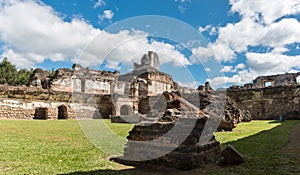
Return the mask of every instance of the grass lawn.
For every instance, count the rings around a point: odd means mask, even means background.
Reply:
[[[76,172],[91,172],[81,174],[141,174],[141,171],[118,171],[118,170],[127,167],[108,161],[109,155],[95,147],[87,138],[80,127],[78,121],[36,121],[14,120],[0,120],[0,174],[60,174]],[[294,165],[292,161],[281,150],[287,142],[290,129],[300,121],[287,121],[282,124],[271,121],[251,121],[253,122],[239,124],[237,128],[232,132],[221,132],[215,134],[217,139],[222,143],[222,147],[228,144],[232,145],[243,154],[246,162],[239,166],[221,168],[217,167],[206,174],[296,174],[300,173],[300,169]],[[107,119],[105,122],[109,128],[122,137],[126,137],[133,125],[125,124],[111,124]],[[143,173],[147,170],[142,170]]]
[[[77,121],[48,121],[0,120],[0,174],[4,173],[11,174],[57,174],[81,171],[89,171],[103,169],[116,169],[117,165],[107,159],[108,155],[103,152],[90,143],[83,133]],[[133,125],[113,124],[112,129],[116,130],[121,135],[125,137]],[[109,124],[110,126],[110,122],[106,121]]]
[[[229,144],[233,145],[245,158],[245,163],[239,166],[228,167],[216,170],[208,174],[244,174],[259,174],[263,175],[268,174],[300,174],[300,167],[295,166],[293,161],[289,157],[283,153],[282,149],[287,143],[289,139],[289,134],[292,127],[299,123],[299,121],[286,121],[282,124],[274,121],[253,121],[249,123],[242,123],[236,128],[231,132],[216,133],[216,139],[220,141],[223,147]]]

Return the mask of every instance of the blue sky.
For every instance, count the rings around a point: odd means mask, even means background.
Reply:
[[[101,69],[113,70],[117,69],[123,72],[129,71],[132,67],[133,62],[138,62],[143,54],[148,50],[153,50],[157,52],[161,60],[161,70],[172,74],[174,79],[183,85],[193,87],[208,81],[215,87],[221,87],[235,84],[240,85],[250,82],[258,76],[300,71],[300,0],[259,0],[130,0],[124,1],[94,0],[0,0],[0,59],[8,57],[10,61],[23,68],[40,67],[48,69],[63,67],[71,67],[73,63],[79,63],[85,66]]]

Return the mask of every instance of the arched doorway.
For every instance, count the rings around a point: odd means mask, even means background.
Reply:
[[[37,107],[39,108],[35,108],[34,119],[42,119],[46,120],[48,117],[48,108],[42,107]]]
[[[128,105],[123,105],[122,107],[121,105],[120,114],[123,115],[131,115],[132,114],[131,111],[131,107]]]
[[[58,107],[58,119],[68,119],[68,115],[67,106],[63,105],[62,105]]]

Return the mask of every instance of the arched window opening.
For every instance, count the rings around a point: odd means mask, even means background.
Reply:
[[[68,119],[67,107],[64,105],[62,105],[58,107],[58,119]]]

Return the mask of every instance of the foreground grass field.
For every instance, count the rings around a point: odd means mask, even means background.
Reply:
[[[129,168],[109,161],[108,159],[109,155],[96,148],[86,137],[80,127],[77,121],[26,121],[0,120],[0,174],[149,174],[148,170],[119,170]],[[287,121],[282,124],[272,121],[251,121],[253,122],[239,124],[237,128],[232,132],[221,132],[215,134],[217,139],[222,143],[222,147],[228,144],[232,144],[235,148],[243,154],[246,162],[240,166],[228,167],[215,167],[207,172],[207,174],[299,174],[300,170],[291,159],[282,152],[282,149],[288,141],[288,135],[292,127],[299,123],[299,121]],[[127,133],[131,130],[132,125],[126,124],[112,124],[106,120],[108,127],[122,137],[126,137]],[[152,171],[151,173],[160,174]],[[185,174],[190,172],[181,172]]]

